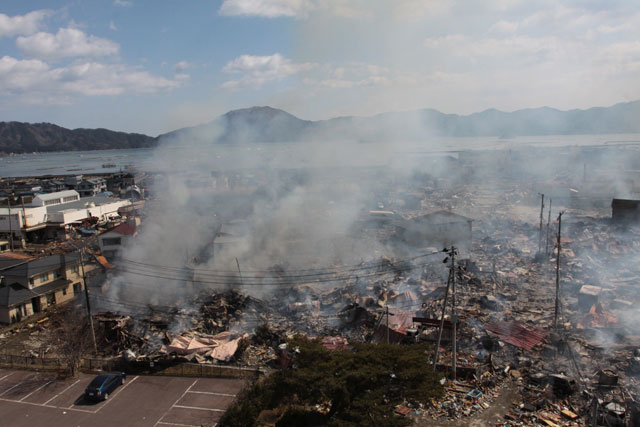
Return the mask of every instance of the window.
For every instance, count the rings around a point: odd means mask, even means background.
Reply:
[[[38,278],[40,282],[44,282],[49,280],[49,272],[47,272],[39,275]]]
[[[46,206],[54,205],[56,204],[60,204],[60,200],[58,197],[57,199],[53,199],[45,201],[44,204]]]
[[[80,283],[74,283],[73,285],[74,295],[76,295],[80,293],[81,289]]]
[[[57,279],[61,277],[62,275],[60,270],[55,270],[53,273],[54,279]]]
[[[34,278],[29,278],[29,289],[33,288],[34,282]]]
[[[78,274],[79,272],[79,266],[77,265],[75,265],[70,268],[71,273]]]
[[[107,246],[116,245],[121,245],[121,238],[119,237],[117,238],[104,238],[103,241],[103,245]]]
[[[63,202],[68,203],[66,202],[71,202],[77,200],[78,200],[78,196],[74,195],[72,196],[64,197],[63,200]]]
[[[65,296],[67,295],[67,288],[63,288],[62,291],[62,295]]]

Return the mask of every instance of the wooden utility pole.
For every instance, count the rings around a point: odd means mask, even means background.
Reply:
[[[11,199],[13,199],[13,194],[12,192],[7,200],[8,204],[8,209],[9,229],[9,235],[10,251],[14,251],[13,237],[12,224],[11,203]]]
[[[545,250],[545,254],[549,255],[549,247],[550,239],[549,241],[550,225],[551,211],[552,203],[552,199],[550,199],[549,202],[548,220],[547,224],[546,237]]]
[[[94,349],[94,353],[97,354],[97,346],[94,327],[93,320],[91,312],[89,294],[86,278],[84,266],[84,246],[80,251],[81,267],[84,290],[86,301],[87,310],[91,332],[92,340]]]
[[[442,334],[444,327],[444,323],[446,311],[448,297],[451,281],[451,269],[449,273],[442,310],[440,324],[437,341],[435,349],[433,365],[433,371],[435,371],[437,365]]]
[[[557,329],[558,327],[559,298],[560,286],[560,265],[561,243],[561,218],[564,212],[560,212],[558,216],[558,224],[557,245],[556,268],[556,295],[555,299],[554,322],[554,328]]]
[[[540,216],[539,237],[539,249],[538,251],[539,255],[542,251],[542,247],[543,225],[543,221],[544,201],[544,194],[541,194],[541,207]]]
[[[456,376],[457,354],[457,340],[456,336],[457,326],[456,294],[456,280],[455,251],[456,249],[453,245],[451,248],[451,272],[452,294],[452,315],[451,319],[452,323],[452,377],[455,381],[457,374]]]

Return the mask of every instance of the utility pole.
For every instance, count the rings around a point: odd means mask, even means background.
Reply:
[[[84,265],[84,246],[80,251],[82,277],[85,294],[87,310],[91,332],[93,345],[94,349],[94,353],[97,354],[97,345],[95,336],[95,332],[93,322],[90,305],[89,293],[87,285],[85,272]]]
[[[561,243],[561,218],[564,212],[560,212],[558,216],[558,224],[557,245],[556,268],[556,295],[555,299],[554,322],[554,328],[558,330],[558,321],[559,303],[560,281],[560,265]]]
[[[548,220],[547,224],[546,237],[545,250],[545,254],[549,255],[549,245],[550,221],[551,215],[552,199],[550,199],[549,202]]]
[[[239,261],[237,257],[235,258],[237,265],[237,267],[241,284],[242,287],[243,285],[243,281],[240,268]]]
[[[11,202],[13,198],[13,194],[12,192],[7,200],[8,206],[9,231],[9,235],[10,251],[14,251],[13,235],[12,226]]]
[[[389,308],[387,303],[386,305],[386,342],[389,346],[390,342],[390,339],[389,334],[390,336],[389,329]]]
[[[539,247],[538,253],[539,255],[542,251],[542,246],[543,226],[543,221],[544,201],[544,194],[541,194],[541,207],[540,216],[539,237]]]
[[[456,337],[457,323],[456,296],[456,270],[455,261],[456,249],[453,245],[451,248],[451,272],[452,294],[452,319],[451,317],[452,325],[452,377],[455,381],[457,375],[456,371],[457,359],[457,341]]]
[[[438,360],[440,344],[441,342],[442,334],[444,327],[444,323],[447,304],[448,297],[451,281],[451,269],[449,272],[443,305],[442,307],[442,311],[439,330],[438,334],[437,343],[435,349],[433,365],[433,371],[435,372]]]

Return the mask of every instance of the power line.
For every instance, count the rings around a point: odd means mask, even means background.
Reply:
[[[411,262],[418,259],[442,253],[440,252],[434,252],[405,259],[393,261],[386,263],[379,261],[374,261],[360,265],[348,266],[335,268],[288,270],[291,272],[313,272],[315,273],[290,275],[278,275],[279,278],[289,278],[308,277],[341,273],[379,268],[389,268],[396,265]],[[237,272],[234,270],[220,270],[196,269],[184,266],[182,267],[170,266],[146,263],[120,258],[118,261],[130,264],[168,271],[184,272],[188,271],[208,276],[225,278],[232,277],[237,277]],[[273,269],[269,270],[249,270],[243,271],[243,276],[251,278],[252,275],[257,275],[253,278],[261,278],[268,274],[277,274],[277,270]],[[217,273],[230,273],[228,274],[215,274]]]
[[[428,265],[428,262],[407,267],[400,267],[390,268],[383,271],[371,272],[361,275],[346,275],[306,280],[284,280],[251,282],[245,280],[242,286],[293,286],[317,283],[325,283],[345,281],[357,278],[368,278],[385,275],[391,273],[397,273],[414,270],[414,269]],[[207,280],[192,278],[170,276],[158,274],[151,274],[155,271],[148,271],[143,269],[127,268],[117,266],[113,269],[115,270],[130,274],[167,280],[180,281],[202,284],[225,285],[238,280],[238,276],[232,276],[226,277],[226,281]]]

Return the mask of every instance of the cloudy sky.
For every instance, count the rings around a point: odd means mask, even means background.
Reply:
[[[52,122],[67,127],[101,127],[156,135],[176,128],[206,122],[231,109],[263,104],[282,108],[302,118],[315,120],[343,115],[368,115],[381,112],[433,108],[444,112],[466,114],[491,108],[509,111],[546,105],[561,109],[603,106],[640,99],[640,3],[636,0],[266,0],[118,0],[112,1],[4,0],[0,6],[0,121]]]

